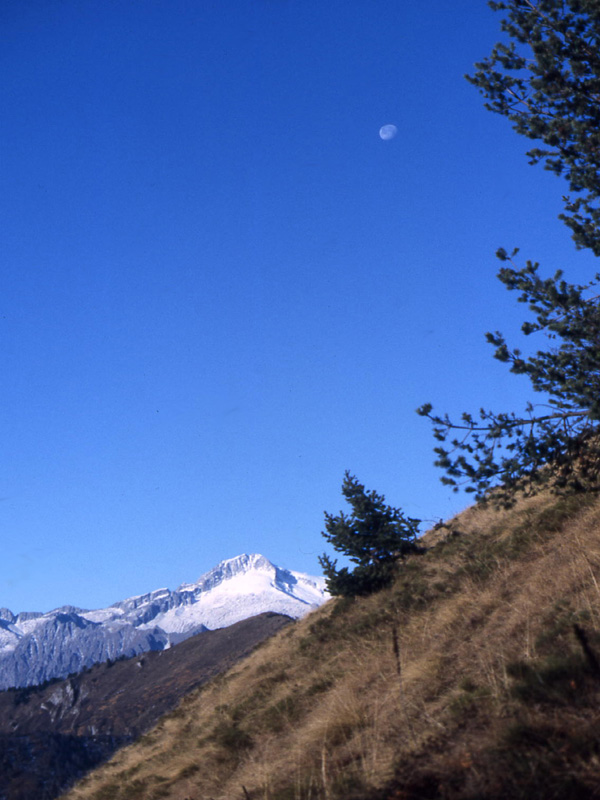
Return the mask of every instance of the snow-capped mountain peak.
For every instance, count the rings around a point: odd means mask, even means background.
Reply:
[[[97,662],[151,650],[164,649],[204,630],[225,627],[247,618],[270,611],[298,618],[319,606],[328,598],[323,579],[280,568],[260,554],[244,554],[223,561],[193,583],[184,583],[175,591],[164,588],[120,601],[107,608],[87,611],[67,605],[44,614],[27,612],[16,615],[4,607],[0,611],[0,688],[35,684],[54,677],[62,677]]]
[[[153,623],[172,635],[180,635],[199,626],[211,629],[224,627],[265,611],[273,611],[295,617],[300,617],[317,607],[328,597],[325,591],[324,580],[280,568],[260,554],[245,554],[223,561],[192,584],[182,584],[173,595],[176,602],[152,619]]]
[[[212,591],[227,582],[231,581],[233,587],[240,588],[244,585],[247,590],[255,589],[259,591],[264,591],[266,581],[270,587],[310,602],[321,596],[324,590],[324,580],[284,569],[277,566],[260,554],[244,554],[221,562],[214,568],[200,577],[195,584],[182,584],[177,591]],[[300,598],[294,589],[302,586],[311,590],[310,595],[305,598]]]
[[[205,573],[194,583],[186,583],[179,586],[178,591],[194,590],[200,588],[205,591],[209,590],[223,582],[244,574],[252,572],[273,572],[277,569],[270,561],[260,554],[243,554],[236,557],[221,561],[217,566]]]

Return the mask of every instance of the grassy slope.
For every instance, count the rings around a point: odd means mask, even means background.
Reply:
[[[600,657],[600,501],[592,496],[561,499],[538,496],[507,511],[472,508],[428,536],[429,551],[406,562],[394,587],[364,600],[331,602],[267,642],[243,663],[186,699],[151,732],[65,795],[69,800],[149,800],[154,797],[175,800],[317,800],[409,800],[416,798],[522,798],[543,800],[600,797],[600,672],[593,655]]]

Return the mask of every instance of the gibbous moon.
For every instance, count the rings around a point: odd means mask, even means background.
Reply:
[[[386,141],[394,138],[397,134],[398,130],[396,126],[392,124],[386,124],[380,128],[379,133],[381,139]]]

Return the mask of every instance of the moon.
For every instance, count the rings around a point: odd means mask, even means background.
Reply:
[[[392,124],[386,124],[381,127],[379,131],[379,135],[382,140],[387,141],[393,139],[397,134],[398,130],[396,126]]]

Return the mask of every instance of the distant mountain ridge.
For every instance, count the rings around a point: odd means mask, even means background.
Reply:
[[[16,614],[5,608],[0,609],[0,689],[36,685],[53,678],[61,678],[97,663],[154,650],[163,650],[199,632],[225,627],[265,612],[273,612],[297,619],[321,605],[328,597],[323,579],[278,567],[260,554],[243,554],[221,562],[194,583],[184,583],[175,591],[164,588],[117,602],[105,609],[87,610],[67,605],[46,613],[26,612]]]

